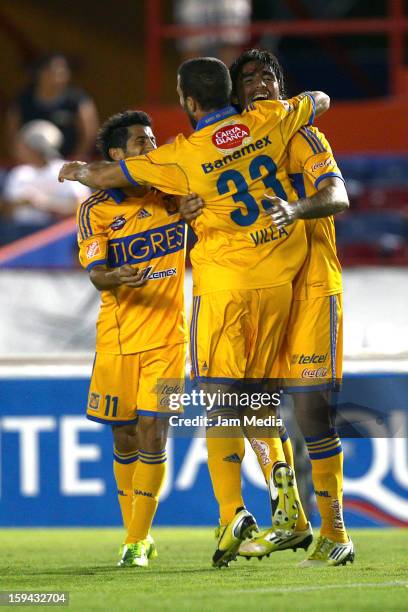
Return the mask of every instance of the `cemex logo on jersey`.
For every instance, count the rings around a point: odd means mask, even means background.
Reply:
[[[327,358],[327,353],[321,355],[313,353],[312,355],[302,354],[300,355],[296,354],[292,355],[291,360],[291,364],[310,364],[325,363]]]
[[[91,259],[100,254],[100,246],[98,240],[93,240],[92,242],[87,245],[86,252],[87,259]]]
[[[116,231],[117,230],[121,229],[126,223],[126,219],[122,216],[116,216],[110,226],[112,230]]]
[[[215,146],[222,151],[227,151],[239,147],[243,144],[246,144],[251,141],[250,131],[248,127],[242,124],[229,124],[221,127],[213,134],[212,141]]]
[[[177,275],[177,268],[169,268],[169,269],[152,272],[153,268],[154,267],[150,266],[145,269],[143,276],[143,279],[152,280],[156,280],[173,276]]]

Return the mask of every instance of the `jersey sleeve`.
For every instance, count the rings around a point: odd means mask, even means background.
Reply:
[[[281,122],[281,133],[283,144],[286,146],[295,133],[303,126],[309,126],[313,124],[315,113],[315,102],[313,96],[308,93],[303,96],[299,96],[286,100],[280,101],[284,109]]]
[[[98,213],[97,209],[94,205],[101,201],[98,195],[94,195],[80,205],[77,211],[77,237],[79,249],[79,259],[81,266],[90,271],[95,265],[107,265],[108,261],[107,257],[108,253],[108,236],[106,224],[104,224],[103,219]]]
[[[177,142],[162,146],[152,151],[146,155],[129,158],[120,162],[120,165],[126,177],[131,184],[138,186],[145,184],[149,184],[163,192],[174,195],[187,195],[189,192],[189,183],[187,175],[181,163],[182,152]]]
[[[291,140],[289,146],[289,173],[293,175],[302,173],[316,190],[322,180],[331,177],[339,178],[344,181],[340,170],[334,157],[331,147],[324,135],[317,128],[311,127],[302,127]]]

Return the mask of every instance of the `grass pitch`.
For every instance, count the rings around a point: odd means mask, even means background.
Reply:
[[[151,563],[148,569],[115,568],[122,531],[115,529],[13,529],[0,531],[0,591],[69,591],[70,597],[69,610],[158,611],[220,612],[229,611],[261,612],[270,611],[365,610],[408,610],[408,530],[356,530],[351,532],[356,548],[355,564],[333,568],[298,568],[296,564],[304,558],[303,551],[276,553],[261,561],[240,559],[229,568],[214,569],[209,566],[215,543],[211,529],[181,528],[158,528],[153,531],[160,557]]]

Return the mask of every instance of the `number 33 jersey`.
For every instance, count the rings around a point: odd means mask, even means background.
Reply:
[[[129,182],[137,185],[147,183],[167,193],[183,195],[194,192],[200,195],[205,201],[203,212],[192,224],[198,240],[192,251],[194,295],[199,295],[220,290],[253,289],[283,285],[292,281],[306,257],[307,245],[304,223],[300,221],[281,230],[273,226],[267,213],[271,205],[264,193],[290,201],[298,199],[287,174],[287,144],[300,127],[312,123],[314,115],[314,101],[309,95],[284,101],[258,101],[240,115],[233,106],[211,113],[199,121],[195,133],[187,138],[180,134],[173,143],[162,146],[146,155],[127,159],[119,163]]]

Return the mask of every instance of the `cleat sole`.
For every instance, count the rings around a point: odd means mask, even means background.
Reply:
[[[296,526],[299,514],[298,504],[296,500],[294,485],[294,476],[290,467],[286,465],[278,466],[273,473],[273,482],[278,491],[278,504],[272,519],[273,526],[281,527],[285,527],[285,535],[291,536]]]

